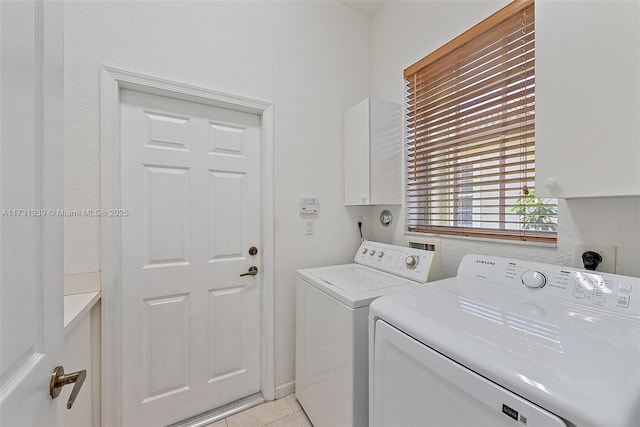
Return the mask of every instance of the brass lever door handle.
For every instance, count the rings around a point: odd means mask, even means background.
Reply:
[[[86,370],[83,370],[65,375],[63,366],[57,366],[52,373],[50,383],[50,396],[54,399],[58,397],[63,386],[68,384],[75,383],[67,404],[67,409],[71,409],[72,406],[86,378]]]
[[[258,268],[255,266],[251,266],[247,272],[242,274],[240,274],[240,277],[249,275],[253,276],[257,275],[258,272]]]

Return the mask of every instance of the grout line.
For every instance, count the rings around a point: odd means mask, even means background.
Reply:
[[[295,411],[291,403],[288,398],[288,396],[286,396],[281,399],[285,399],[288,405],[292,412],[293,413],[295,413]]]
[[[301,427],[302,425],[300,421],[294,411],[291,413],[286,415],[282,417],[272,421],[266,424],[261,425],[260,427],[267,427],[274,423],[275,423],[283,419],[292,415],[294,415],[295,418],[298,423],[299,426]]]
[[[302,419],[301,421],[301,416],[297,415],[301,412],[303,417],[307,419],[306,423],[311,424],[311,423],[306,413],[303,408],[300,409],[294,412],[299,423],[301,427],[302,427],[303,423]]]
[[[289,408],[289,412],[281,417],[270,421],[266,423],[262,423],[262,421],[260,421],[259,427],[266,427],[289,416],[294,415],[294,416],[300,427],[302,427],[302,424],[299,418],[296,414],[296,412],[289,401],[285,395],[284,397],[271,401],[265,402],[252,408],[246,410],[233,415],[234,416],[248,411],[255,408],[266,405],[270,403],[274,403],[280,400],[285,400],[288,408]],[[228,421],[229,417],[224,418],[226,427],[228,427]],[[301,409],[297,410],[300,411]]]

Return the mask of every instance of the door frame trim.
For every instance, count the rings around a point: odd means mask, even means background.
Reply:
[[[120,146],[119,142],[120,128],[120,89],[127,89],[201,103],[261,115],[261,219],[262,257],[261,292],[261,391],[266,400],[275,400],[275,370],[274,325],[275,317],[274,294],[274,174],[273,165],[274,141],[274,105],[268,102],[211,90],[144,74],[115,68],[103,65],[100,71],[100,111],[101,209],[120,209]],[[101,363],[102,425],[122,425],[122,407],[120,399],[121,386],[120,382],[122,365],[120,358],[121,350],[121,329],[119,324],[121,320],[120,291],[120,224],[116,218],[102,217],[101,222],[101,256],[102,300]]]

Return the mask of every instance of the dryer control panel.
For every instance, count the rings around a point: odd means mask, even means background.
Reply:
[[[480,255],[466,255],[459,267],[457,277],[488,282],[529,293],[536,293],[541,295],[573,302],[579,304],[636,316],[640,316],[640,278],[547,264]]]
[[[356,253],[354,260],[355,263],[363,265],[412,280],[421,283],[441,279],[443,275],[443,270],[441,260],[436,252],[375,242],[364,241]]]

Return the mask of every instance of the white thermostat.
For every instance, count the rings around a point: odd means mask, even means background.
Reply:
[[[319,214],[319,203],[317,197],[300,197],[300,205],[299,212],[302,214]]]

